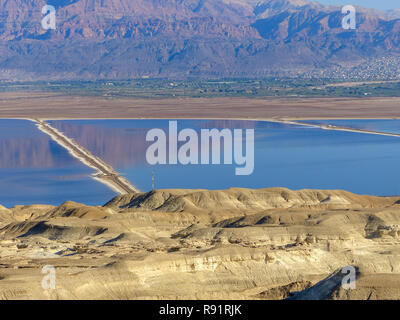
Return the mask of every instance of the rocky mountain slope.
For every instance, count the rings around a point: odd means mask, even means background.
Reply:
[[[395,11],[387,13],[358,8],[358,30],[343,30],[341,26],[342,17],[341,8],[324,6],[303,0],[185,0],[55,0],[48,2],[57,8],[57,30],[43,30],[41,26],[42,15],[41,10],[46,1],[17,0],[13,1],[0,0],[0,79],[77,79],[156,77],[201,77],[248,76],[255,77],[277,75],[316,74],[326,68],[353,67],[372,58],[397,55],[400,48],[399,36],[400,21]]]
[[[292,190],[275,188],[261,190],[233,189],[222,191],[190,190],[163,190],[117,197],[102,207],[90,207],[69,201],[59,206],[19,206],[9,209],[0,206],[0,299],[236,299],[400,299],[400,251],[400,197],[385,197],[360,196],[342,191]],[[56,267],[56,290],[44,290],[40,284],[43,277],[41,270],[46,264]],[[357,271],[356,290],[346,290],[340,286],[344,275],[340,272],[344,266],[353,266]]]

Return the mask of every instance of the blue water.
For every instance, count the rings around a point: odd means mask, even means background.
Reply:
[[[46,135],[37,129],[32,122],[23,120],[10,120],[0,119],[0,204],[10,208],[15,205],[40,204],[49,204],[58,205],[67,200],[71,200],[89,205],[102,205],[116,194],[104,185],[94,180],[90,176],[94,171],[79,162]]]
[[[223,189],[235,187],[261,188],[278,186],[293,189],[311,188],[316,189],[342,189],[361,194],[386,195],[400,195],[399,167],[400,153],[400,138],[320,129],[266,122],[238,121],[178,120],[178,129],[191,128],[198,132],[203,128],[255,129],[255,170],[251,176],[235,176],[236,165],[148,165],[145,158],[146,149],[151,143],[145,141],[146,131],[155,128],[161,128],[168,132],[168,120],[68,120],[62,121],[50,121],[53,125],[111,164],[141,190],[146,191],[151,189],[152,170],[155,170],[155,188],[190,188]],[[93,170],[80,163],[46,135],[39,131],[32,122],[21,120],[0,120],[0,204],[10,207],[19,204],[41,203],[58,205],[67,200],[93,205],[102,205],[116,194],[104,185],[90,178]],[[400,133],[400,120],[326,120],[313,122],[386,132]]]
[[[96,155],[105,159],[142,191],[151,190],[151,177],[154,169],[156,188],[192,188],[223,189],[233,187],[264,188],[269,187],[286,187],[292,189],[312,188],[317,189],[342,189],[360,194],[385,195],[400,195],[399,165],[400,155],[400,138],[348,132],[343,132],[266,122],[238,121],[178,120],[178,129],[191,128],[197,131],[203,128],[254,128],[256,137],[255,146],[255,170],[251,176],[235,176],[235,165],[165,165],[149,166],[145,159],[146,148],[151,144],[145,141],[146,132],[153,128],[161,128],[168,131],[168,120],[67,120],[65,121],[50,121],[53,125],[83,145]],[[369,129],[391,130],[397,127],[395,123],[377,120],[368,124]]]

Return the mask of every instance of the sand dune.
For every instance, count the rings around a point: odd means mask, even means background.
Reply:
[[[233,188],[228,190],[220,191],[194,190],[161,190],[152,192],[118,196],[111,200],[106,206],[114,209],[125,210],[133,209],[152,210],[168,212],[177,212],[181,211],[196,212],[207,212],[211,211],[231,212],[248,214],[250,212],[258,212],[264,210],[276,208],[329,208],[333,207],[338,208],[371,208],[385,205],[389,206],[399,201],[400,197],[395,198],[387,197],[359,196],[349,192],[341,191],[304,190],[294,191],[284,188],[275,188],[254,190],[237,188]]]
[[[102,207],[91,207],[69,201],[57,207],[45,206],[20,206],[10,209],[0,208],[0,298],[7,299],[218,299],[400,299],[400,197],[384,197],[362,196],[343,191],[302,190],[296,191],[280,188],[253,190],[236,188],[223,191],[191,190],[159,190],[152,192],[118,196]],[[348,264],[358,268],[357,290],[347,291],[340,286],[342,276],[339,270]],[[40,284],[43,277],[41,270],[46,264],[56,267],[57,290],[44,290]]]

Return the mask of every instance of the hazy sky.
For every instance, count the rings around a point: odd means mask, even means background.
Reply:
[[[391,9],[400,8],[400,0],[312,0],[318,2],[325,4],[338,5],[348,5],[346,4],[357,5],[373,8],[381,10],[386,10]]]

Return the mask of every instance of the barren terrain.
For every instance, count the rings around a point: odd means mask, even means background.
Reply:
[[[57,207],[38,205],[8,209],[0,207],[0,239],[1,253],[0,276],[0,298],[9,299],[233,299],[400,299],[400,227],[400,197],[384,197],[361,196],[342,191],[291,190],[275,188],[261,190],[233,189],[222,191],[188,190],[166,190],[118,196],[103,207],[92,207],[70,202]],[[340,286],[342,278],[341,269],[348,264],[358,269],[357,290],[345,290]],[[41,272],[44,265],[56,267],[56,290],[44,290],[40,284],[44,276]]]
[[[88,97],[71,96],[49,93],[15,92],[0,93],[0,118],[34,118],[49,119],[72,118],[78,119],[83,118],[191,118],[200,119],[204,118],[221,119],[266,119],[281,118],[288,119],[349,118],[400,118],[400,98],[280,98],[258,99],[234,98],[204,98],[148,99]]]

